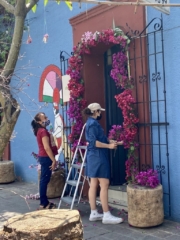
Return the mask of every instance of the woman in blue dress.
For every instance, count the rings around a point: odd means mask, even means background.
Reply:
[[[109,141],[107,137],[105,136],[102,128],[98,121],[102,116],[101,112],[106,110],[101,108],[100,104],[96,103],[92,103],[83,111],[84,115],[89,116],[86,123],[85,136],[88,143],[87,151],[86,174],[91,180],[90,184],[89,195],[89,200],[91,209],[91,213],[89,219],[91,221],[102,220],[102,223],[107,224],[117,224],[123,222],[123,219],[114,216],[110,213],[108,205],[108,191],[110,175],[110,165],[108,157],[108,149],[116,149],[118,144],[122,146],[123,142],[118,142],[111,140]],[[103,214],[99,214],[96,208],[96,199],[97,189],[100,184],[100,198],[102,205],[103,210]]]

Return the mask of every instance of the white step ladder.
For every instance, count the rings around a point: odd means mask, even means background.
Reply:
[[[85,161],[87,153],[87,146],[80,146],[81,141],[86,124],[84,124],[81,133],[73,158],[69,172],[66,180],[65,184],[60,201],[58,206],[58,210],[60,207],[62,202],[64,202],[68,204],[68,205],[72,205],[70,207],[70,209],[73,209],[74,203],[76,203],[77,202],[79,204],[81,198],[82,192],[84,185],[85,181],[87,180],[89,184],[89,179],[85,176],[82,175],[82,171],[85,166]],[[79,152],[82,160],[82,162],[81,164],[77,164],[75,163],[76,159],[76,157]],[[72,187],[68,196],[64,196],[65,194],[66,189],[69,184]],[[71,174],[73,169],[77,170],[76,171],[75,176],[73,180],[70,180]],[[80,193],[79,198],[76,198],[77,192],[80,185],[81,185],[81,189]],[[75,188],[75,189],[73,197],[72,198],[71,193],[74,186]],[[83,177],[83,181],[80,181],[82,177]],[[83,155],[83,153],[82,150],[85,151]]]

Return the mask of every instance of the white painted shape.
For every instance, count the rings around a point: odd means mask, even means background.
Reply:
[[[70,75],[66,75],[62,76],[62,82],[63,96],[63,102],[69,102],[70,96],[70,91],[68,89],[68,84],[70,80]]]
[[[53,95],[53,90],[51,86],[47,80],[45,78],[43,89],[43,95],[50,96],[52,97]]]

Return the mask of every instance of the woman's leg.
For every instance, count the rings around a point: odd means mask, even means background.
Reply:
[[[108,191],[109,183],[109,179],[103,178],[99,178],[100,186],[101,190],[100,188],[100,199],[102,204],[103,212],[107,212],[109,211],[108,202]]]
[[[123,222],[123,219],[121,218],[116,217],[111,214],[109,210],[108,203],[108,191],[109,183],[109,179],[101,178],[97,179],[99,180],[101,189],[100,192],[100,197],[101,201],[104,214],[103,216],[102,223],[105,224],[117,224]]]
[[[91,178],[89,192],[89,199],[91,210],[96,210],[96,202],[97,188],[99,184],[99,182],[97,178]]]
[[[97,178],[91,178],[89,193],[89,200],[91,209],[91,213],[89,219],[91,221],[95,221],[102,220],[103,216],[103,214],[98,213],[97,209],[96,208],[96,202],[97,188],[99,184],[99,182]]]
[[[50,180],[52,171],[51,171],[49,167],[53,164],[52,163],[50,159],[48,158],[43,157],[43,160],[42,158],[40,159],[41,169],[40,186],[40,205],[44,206],[45,207],[47,206],[49,202],[47,198],[46,191],[47,193],[47,186]]]

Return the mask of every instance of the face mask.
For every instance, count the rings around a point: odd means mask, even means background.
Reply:
[[[50,120],[46,120],[48,121],[43,122],[43,124],[46,128],[50,123]]]
[[[101,120],[102,116],[102,114],[99,115],[101,116],[97,116],[96,120],[97,118],[97,120]]]

